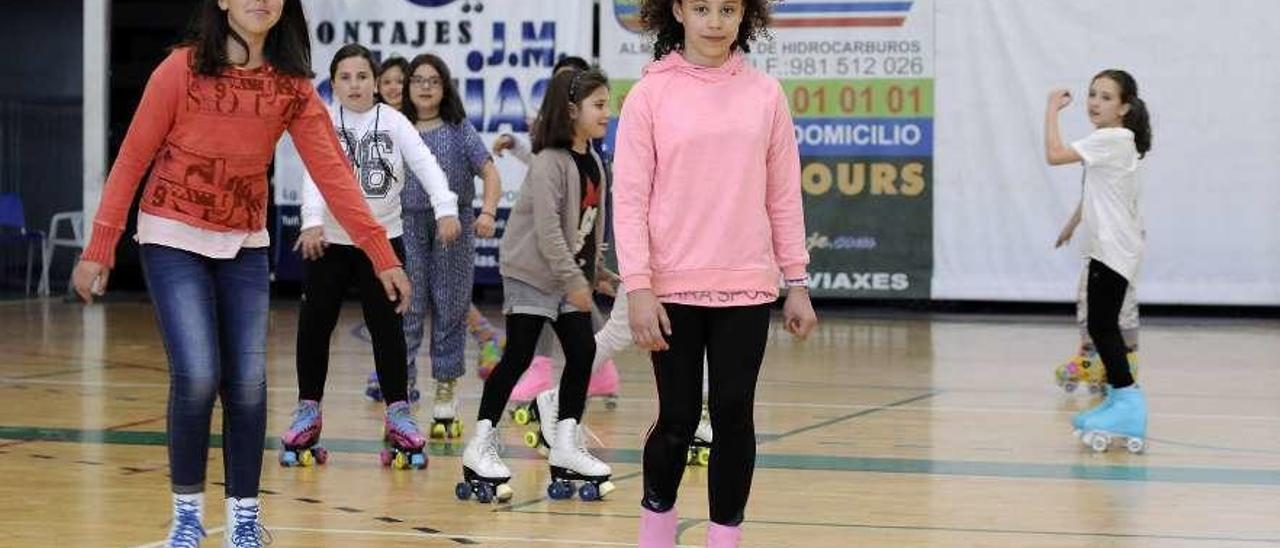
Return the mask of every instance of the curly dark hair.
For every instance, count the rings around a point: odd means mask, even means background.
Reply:
[[[671,52],[684,50],[684,27],[674,16],[673,5],[677,0],[640,0],[639,15],[641,24],[647,33],[654,35],[653,53],[656,60]],[[744,12],[733,47],[745,53],[750,53],[750,41],[769,37],[770,5],[777,0],[742,0]]]

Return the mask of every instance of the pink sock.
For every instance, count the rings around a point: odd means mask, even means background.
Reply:
[[[677,530],[678,520],[677,514],[674,508],[664,513],[659,513],[651,511],[646,508],[642,508],[642,513],[639,534],[639,548],[665,548],[674,547]]]
[[[714,523],[710,524],[707,535],[707,548],[737,548],[741,535],[741,529],[737,526],[727,526]]]

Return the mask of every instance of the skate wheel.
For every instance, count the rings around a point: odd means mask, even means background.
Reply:
[[[601,496],[598,487],[594,484],[590,482],[583,483],[578,490],[579,498],[584,501],[591,501],[598,500]]]
[[[1074,382],[1069,381],[1062,383],[1062,388],[1065,392],[1070,393],[1074,392],[1078,385]]]
[[[563,500],[571,498],[573,493],[573,486],[569,482],[560,480],[562,481],[554,481],[548,485],[547,489],[548,497],[554,500]]]
[[[388,466],[392,465],[393,457],[391,453],[388,449],[382,449],[379,453],[379,457],[380,461],[383,466]]]
[[[531,421],[531,414],[528,408],[524,406],[519,406],[513,412],[513,420],[520,425],[528,425]]]
[[[695,461],[696,456],[692,447],[687,451],[686,460],[686,465],[692,465]]]
[[[606,409],[611,410],[615,410],[618,405],[616,397],[611,397],[606,399],[605,404]]]
[[[487,504],[493,500],[493,489],[490,485],[481,483],[475,491],[477,501]]]
[[[326,464],[328,457],[328,452],[326,448],[316,446],[318,447],[313,448],[312,452],[315,458],[315,464],[322,465]]]
[[[703,447],[698,449],[696,459],[698,464],[705,467],[709,465],[711,451],[710,448]]]
[[[447,434],[445,425],[441,423],[436,423],[431,427],[430,437],[440,439],[447,437]]]
[[[1126,442],[1126,448],[1130,453],[1137,454],[1143,452],[1145,448],[1145,441],[1139,438],[1129,438]]]
[[[450,424],[448,431],[449,437],[456,439],[460,439],[463,434],[463,427],[461,421],[455,421]]]
[[[396,452],[393,459],[393,464],[394,468],[402,470],[409,468],[409,461],[407,455],[401,452]]]
[[[426,468],[427,464],[427,459],[425,453],[415,453],[410,457],[409,461],[409,465],[414,469],[422,469]]]
[[[523,438],[525,445],[530,448],[538,448],[540,444],[539,433],[531,430],[525,432]]]
[[[420,400],[421,394],[418,389],[415,388],[410,391],[409,396],[411,403],[415,403]]]
[[[1097,384],[1088,384],[1088,392],[1092,395],[1097,394],[1103,390],[1103,387]]]
[[[295,452],[286,450],[281,452],[279,460],[281,466],[287,467],[298,466],[298,457]]]
[[[372,387],[368,387],[365,392],[366,397],[375,402],[381,402],[383,398],[380,389]]]
[[[497,486],[495,491],[494,500],[497,502],[505,502],[511,499],[513,495],[513,491],[511,487],[505,483]]]
[[[465,501],[469,499],[471,494],[471,489],[469,484],[465,482],[460,482],[455,485],[455,496],[459,499],[457,500]]]
[[[1093,451],[1098,452],[1106,452],[1110,444],[1110,439],[1106,434],[1096,433],[1089,439],[1089,444]]]
[[[314,465],[316,460],[312,451],[309,450],[302,451],[298,460],[299,464],[304,467],[310,467]]]

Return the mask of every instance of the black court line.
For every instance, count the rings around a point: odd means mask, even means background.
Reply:
[[[756,445],[761,445],[830,426],[845,421],[877,413],[897,407],[906,405],[934,397],[942,393],[939,389],[924,394],[844,415],[775,435],[768,439],[760,441]]]

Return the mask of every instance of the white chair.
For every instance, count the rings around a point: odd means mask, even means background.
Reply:
[[[46,296],[50,295],[49,272],[53,257],[57,247],[66,247],[74,249],[80,249],[84,247],[83,221],[83,212],[79,211],[58,212],[52,216],[47,239],[42,254],[42,270],[37,291],[39,295]],[[59,224],[65,221],[69,226],[73,235],[69,238],[60,237],[58,231]]]

